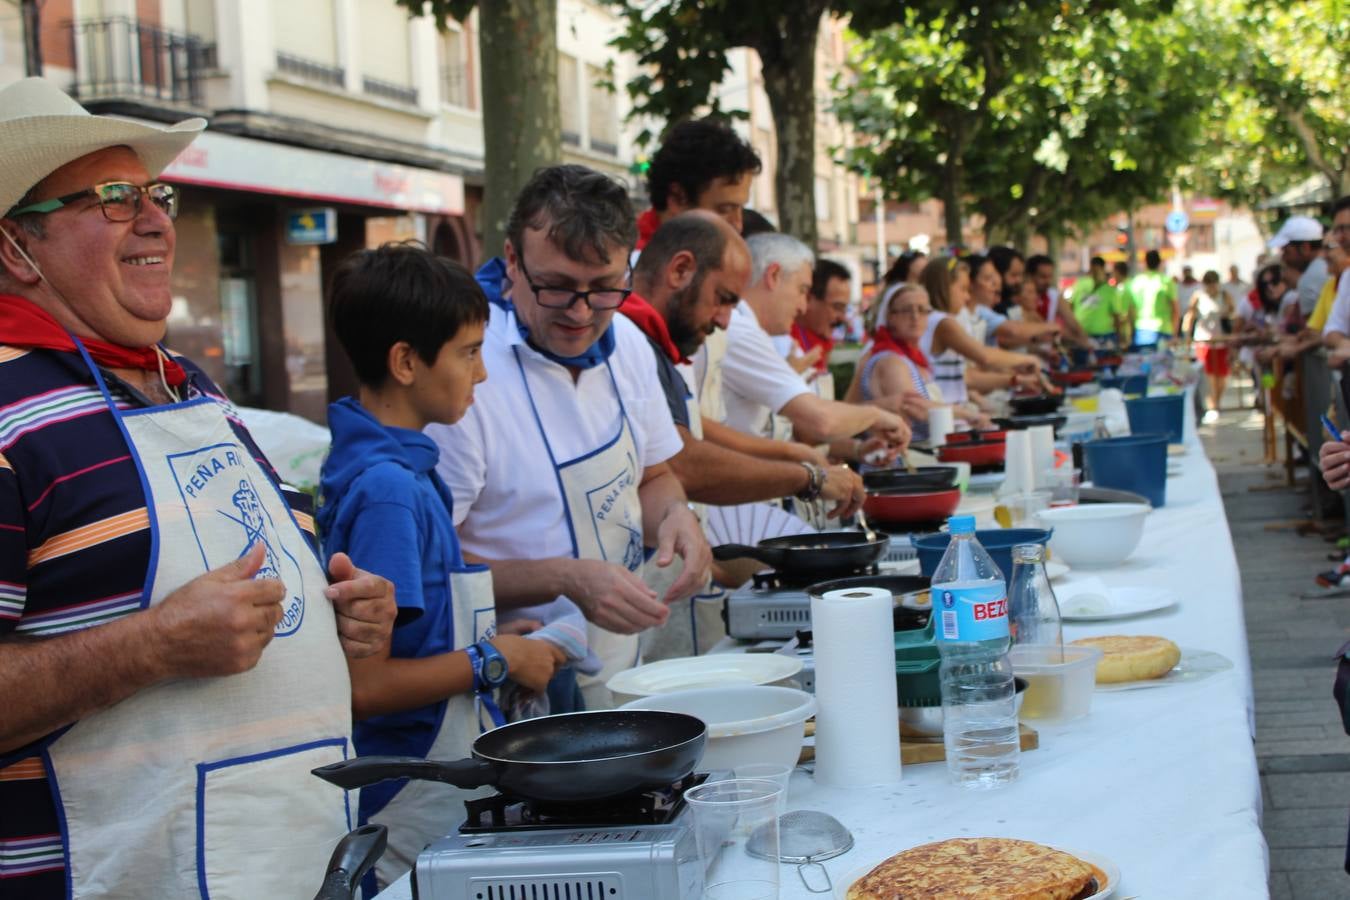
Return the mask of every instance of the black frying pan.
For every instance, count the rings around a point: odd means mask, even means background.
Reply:
[[[713,548],[713,556],[719,560],[751,558],[764,562],[785,573],[837,572],[864,568],[878,561],[889,547],[889,537],[879,534],[874,541],[861,531],[834,531],[815,534],[781,536],[760,541],[756,546],[725,544]]]
[[[343,837],[332,854],[322,887],[313,900],[352,900],[365,874],[375,863],[386,849],[388,836],[387,827],[382,825],[369,824],[353,830]]]
[[[913,474],[902,468],[882,469],[863,473],[864,488],[869,492],[898,489],[913,489],[917,491],[946,489],[956,484],[958,470],[952,466],[928,466],[917,468]]]
[[[554,715],[512,723],[479,736],[472,745],[473,758],[454,761],[439,761],[413,757],[362,756],[314,769],[313,774],[347,790],[399,778],[439,781],[467,789],[489,785],[520,799],[565,804],[602,800],[668,785],[688,775],[700,761],[706,740],[706,724],[693,716],[665,711],[613,710]]]

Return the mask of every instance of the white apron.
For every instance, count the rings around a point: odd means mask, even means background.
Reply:
[[[118,411],[95,365],[86,357],[141,473],[153,536],[143,604],[151,607],[197,576],[232,561],[261,540],[268,552],[259,577],[280,578],[286,585],[283,617],[255,669],[227,677],[181,679],[155,685],[76,723],[47,747],[45,756],[66,829],[72,897],[199,897],[207,899],[312,896],[337,840],[349,829],[351,817],[346,793],[309,774],[311,769],[347,758],[350,729],[350,684],[323,569],[280,493],[232,430],[220,403],[208,397],[135,411]]]
[[[389,827],[389,846],[374,868],[380,890],[407,872],[428,842],[455,831],[465,818],[464,800],[493,793],[490,787],[468,791],[435,781],[409,780],[380,811],[371,816],[369,821]],[[468,566],[449,572],[453,614],[449,617],[451,650],[458,650],[495,636],[496,615],[490,570],[485,566]],[[470,756],[472,743],[480,734],[496,726],[474,693],[456,695],[447,699],[444,713],[426,758],[455,761]]]
[[[620,410],[618,430],[606,444],[572,460],[559,460],[549,441],[529,387],[528,376],[516,350],[516,360],[537,427],[544,442],[558,483],[575,558],[608,560],[641,575],[644,559],[642,515],[638,490],[643,475],[635,440],[614,375],[605,362]],[[602,663],[602,670],[594,675],[577,675],[587,709],[610,709],[614,704],[604,683],[615,674],[640,664],[639,635],[619,635],[587,621],[588,645]]]

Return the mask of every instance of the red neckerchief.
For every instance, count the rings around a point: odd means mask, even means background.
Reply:
[[[0,344],[23,348],[78,352],[75,342],[67,331],[58,321],[32,302],[17,296],[0,294]],[[84,337],[81,342],[96,363],[110,369],[127,368],[158,372],[162,363],[165,380],[173,387],[183,384],[187,376],[182,366],[170,357],[159,352],[156,347],[130,348]]]
[[[636,249],[643,250],[662,223],[659,214],[654,208],[649,208],[639,215],[637,219],[638,236],[636,245]]]
[[[804,353],[808,353],[816,346],[821,347],[821,354],[814,364],[814,369],[822,374],[828,370],[829,358],[835,342],[832,337],[823,337],[795,321],[791,328],[791,335],[798,346]]]
[[[906,357],[922,368],[928,368],[929,362],[921,350],[916,346],[900,340],[893,335],[886,326],[882,326],[876,330],[873,336],[873,352],[881,352],[890,351]]]
[[[1049,292],[1039,292],[1037,296],[1037,311],[1043,320],[1049,322],[1050,300]]]
[[[675,364],[689,363],[691,361],[682,355],[671,338],[666,319],[638,294],[632,292],[618,309],[638,326],[645,334],[661,348],[667,357]]]

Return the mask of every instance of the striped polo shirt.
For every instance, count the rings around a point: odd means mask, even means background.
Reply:
[[[78,354],[45,350],[25,350],[0,345],[0,644],[14,636],[56,636],[101,624],[140,610],[151,545],[147,502],[130,450],[90,372]],[[46,900],[66,897],[65,853],[56,807],[38,743],[0,756],[0,896],[10,900]],[[207,396],[221,404],[238,438],[282,491],[312,541],[313,522],[308,496],[281,484],[222,392],[191,361],[178,357],[189,376],[183,387],[184,399]],[[145,399],[104,373],[115,401],[121,409],[142,407]],[[7,691],[33,690],[33,685],[0,685],[0,704]]]

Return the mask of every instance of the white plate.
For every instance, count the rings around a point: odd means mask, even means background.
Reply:
[[[1121,876],[1119,867],[1111,860],[1101,854],[1086,852],[1064,847],[1053,848],[1072,855],[1094,866],[1104,874],[1107,882],[1104,887],[1099,885],[1099,890],[1086,900],[1105,900],[1115,895]],[[847,900],[848,891],[856,881],[865,876],[882,861],[879,860],[873,864],[852,869],[841,878],[832,876],[833,891],[835,900]],[[829,860],[822,864],[829,867]]]
[[[882,563],[881,567],[889,574],[906,575],[920,575],[920,563],[918,558],[896,562]],[[1045,563],[1047,576],[1050,580],[1054,581],[1066,575],[1071,571],[1069,565],[1056,560],[1050,560]]]
[[[639,697],[684,690],[732,685],[771,684],[792,677],[803,667],[801,658],[775,654],[718,653],[701,656],[662,660],[618,673],[605,684],[615,694]]]
[[[1203,680],[1217,673],[1233,669],[1233,662],[1223,655],[1210,651],[1182,647],[1181,652],[1181,661],[1163,678],[1099,685],[1095,686],[1098,692],[1117,692],[1168,687],[1176,684]]]
[[[1179,599],[1169,591],[1154,588],[1124,587],[1111,589],[1108,608],[1103,610],[1089,608],[1080,610],[1074,606],[1074,597],[1068,596],[1061,606],[1061,617],[1064,622],[1088,622],[1111,621],[1144,615],[1172,607],[1179,603]]]

